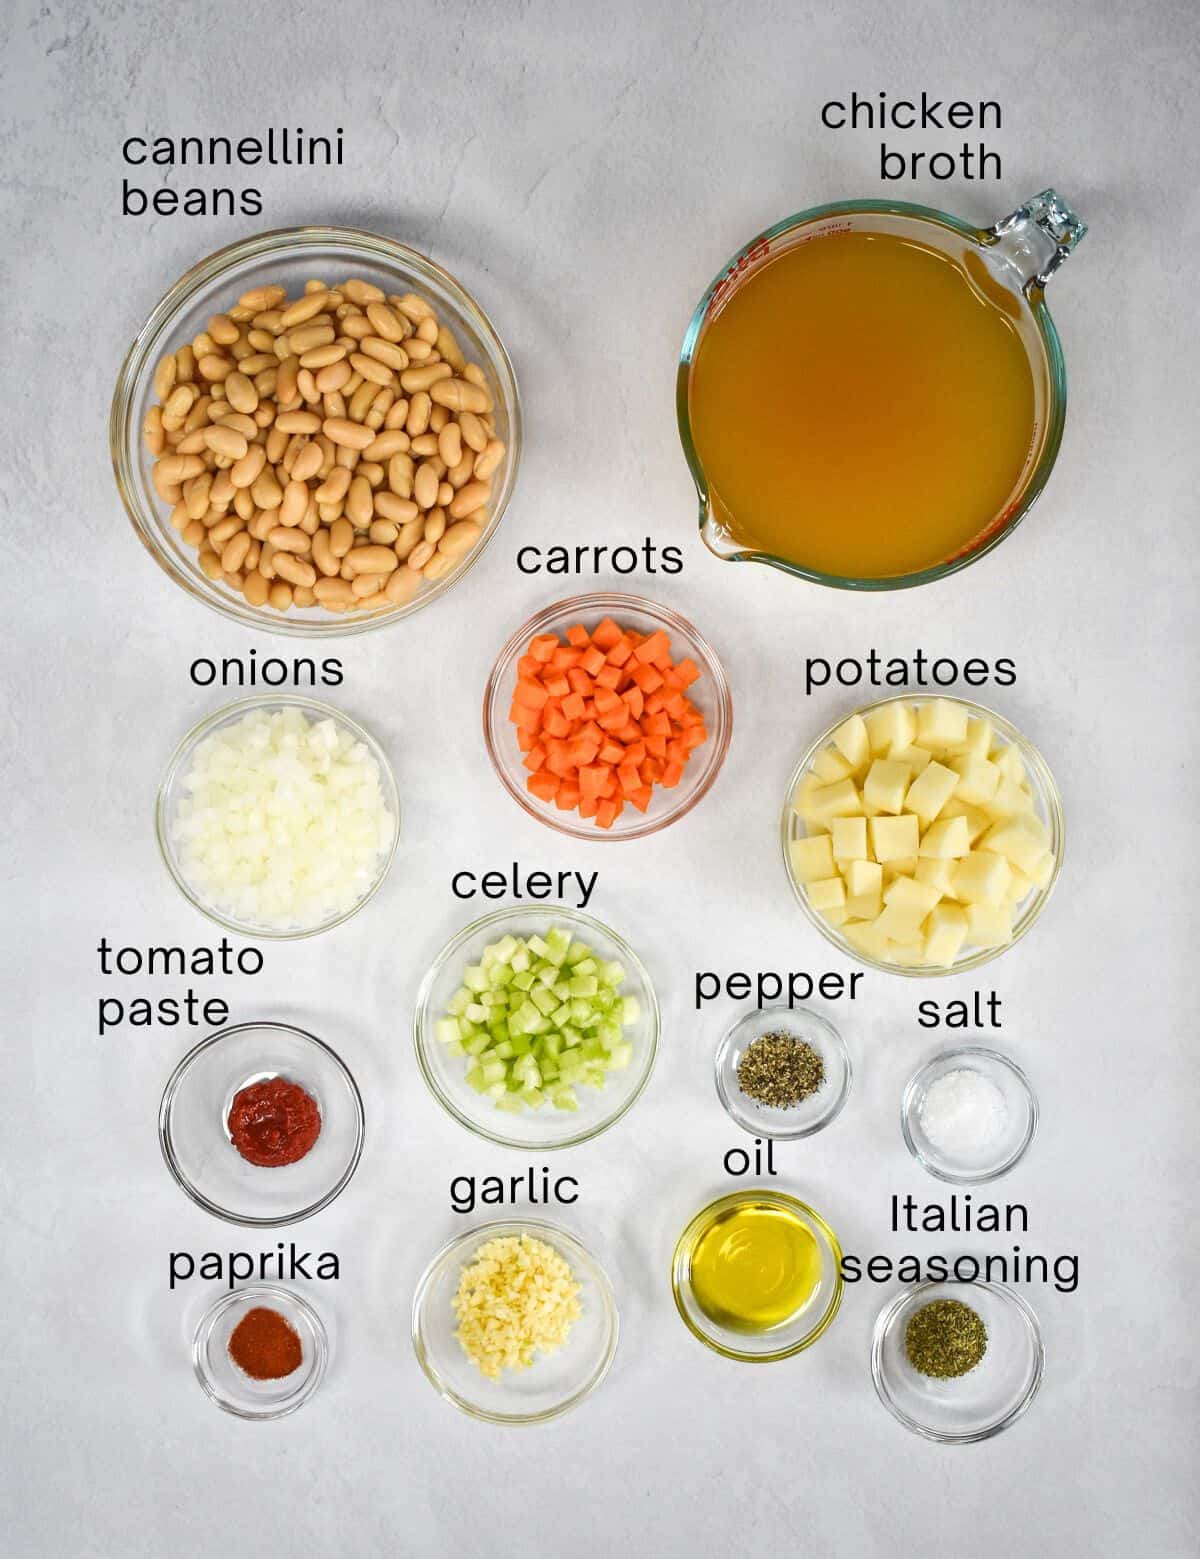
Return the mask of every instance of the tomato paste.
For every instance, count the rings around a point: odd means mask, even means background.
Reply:
[[[252,1084],[238,1091],[233,1100],[227,1123],[232,1143],[245,1160],[259,1167],[280,1167],[297,1162],[311,1150],[320,1133],[322,1122],[317,1102],[299,1085],[279,1076]]]

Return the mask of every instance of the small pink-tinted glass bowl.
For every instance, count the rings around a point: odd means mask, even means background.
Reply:
[[[629,594],[598,592],[561,600],[535,614],[505,644],[490,674],[483,701],[484,737],[489,756],[507,791],[526,812],[558,831],[580,839],[636,839],[658,832],[691,810],[710,789],[725,759],[732,733],[733,713],[730,689],[714,650],[687,619],[655,601]],[[656,786],[645,814],[628,804],[609,829],[539,799],[526,788],[529,775],[509,711],[517,678],[517,664],[533,636],[554,633],[564,640],[567,629],[578,622],[593,631],[606,615],[623,627],[647,635],[661,629],[669,636],[673,661],[691,657],[702,675],[687,689],[687,695],[704,717],[708,740],[693,751],[677,787]]]

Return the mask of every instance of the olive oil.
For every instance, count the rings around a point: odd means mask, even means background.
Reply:
[[[1014,321],[1018,303],[972,254],[966,265],[932,247],[894,233],[854,231],[804,242],[785,250],[739,284],[704,330],[694,361],[688,394],[692,436],[718,518],[736,542],[840,579],[874,579],[918,572],[962,554],[990,533],[1018,491],[1035,435],[1035,373]]]
[[[816,1237],[801,1216],[769,1200],[745,1200],[716,1214],[696,1239],[691,1258],[691,1286],[697,1303],[712,1322],[734,1331],[761,1333],[783,1325],[806,1307],[821,1283],[822,1257]]]

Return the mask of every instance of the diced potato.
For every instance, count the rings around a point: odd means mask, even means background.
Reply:
[[[804,884],[814,883],[835,876],[835,868],[830,835],[820,834],[792,840],[790,844],[790,855],[792,870],[797,880]]]
[[[952,755],[985,758],[989,757],[994,735],[994,728],[990,719],[970,716],[967,722],[967,733],[965,741],[953,751]]]
[[[828,785],[853,776],[853,767],[834,746],[827,746],[814,759],[811,772],[824,784]]]
[[[813,795],[822,788],[821,782],[809,771],[801,780],[797,787],[793,800],[793,807],[796,812],[808,825],[810,829],[819,826],[828,831],[827,825],[814,809],[812,803]]]
[[[996,748],[990,755],[991,759],[1000,769],[1003,776],[1019,784],[1024,784],[1027,778],[1024,761],[1017,747],[1012,742]]]
[[[923,919],[937,903],[940,896],[937,888],[918,882],[914,877],[898,877],[884,891],[884,903],[890,908],[895,906],[915,912],[919,919]]]
[[[873,894],[882,896],[882,867],[876,862],[865,860],[855,860],[850,862],[845,874],[846,887],[850,895],[855,897]]]
[[[944,807],[939,817],[939,821],[960,817],[966,820],[968,828],[968,837],[973,845],[979,840],[992,825],[993,821],[986,812],[963,801],[956,794]]]
[[[869,823],[869,836],[872,853],[877,861],[882,862],[918,856],[920,840],[920,827],[918,818],[914,814],[906,813],[898,817],[873,817]]]
[[[1018,867],[1011,867],[1011,880],[1005,896],[1005,902],[1014,908],[1023,903],[1025,899],[1035,888],[1035,884],[1032,879]]]
[[[837,816],[860,815],[862,811],[861,798],[853,780],[847,778],[825,785],[812,792],[809,805],[819,818],[829,820]]]
[[[885,887],[899,876],[914,876],[919,859],[915,857],[903,857],[891,860],[881,865]]]
[[[911,940],[891,942],[889,948],[889,961],[902,967],[916,967],[925,963],[923,938],[919,937]]]
[[[832,847],[834,858],[839,861],[856,860],[866,861],[868,856],[867,837],[867,822],[865,817],[836,817],[831,820]]]
[[[808,899],[813,908],[822,911],[843,907],[846,902],[846,891],[845,884],[840,876],[837,876],[808,883]]]
[[[917,743],[935,752],[945,752],[966,742],[968,715],[966,707],[955,701],[936,697],[920,705],[917,714]]]
[[[914,776],[919,775],[929,764],[932,760],[932,754],[926,749],[917,745],[910,745],[903,748],[890,750],[887,756],[893,760],[907,764]]]
[[[911,746],[916,735],[917,717],[912,705],[904,699],[895,699],[870,711],[864,717],[872,754],[879,756],[886,755],[892,748]]]
[[[956,905],[942,903],[936,906],[929,915],[925,936],[924,961],[929,964],[941,967],[947,967],[954,963],[968,935],[968,914]]]
[[[966,817],[959,816],[950,818],[941,818],[929,826],[920,842],[919,854],[922,858],[945,859],[964,857],[970,852],[970,835]]]
[[[952,883],[956,865],[954,858],[943,858],[923,857],[917,863],[913,874],[916,881],[935,887],[943,897],[952,896],[953,892]]]
[[[1050,881],[1053,874],[1056,859],[1053,852],[1048,850],[1027,872],[1038,887],[1046,887]]]
[[[1002,905],[1011,879],[1011,868],[1005,857],[980,849],[959,862],[953,881],[955,896],[966,904]]]
[[[1001,779],[1001,771],[986,758],[962,757],[951,757],[948,761],[950,766],[959,776],[956,792],[957,799],[973,805],[979,805],[988,801],[995,795]]]
[[[826,909],[821,911],[823,918],[831,925],[837,927],[844,926],[850,918],[849,910],[844,906]]]
[[[865,768],[869,762],[871,754],[869,737],[866,724],[862,716],[855,714],[845,721],[833,732],[833,742],[854,771]]]
[[[1001,855],[1030,875],[1034,875],[1033,869],[1047,851],[1049,836],[1045,826],[1034,813],[1017,816],[994,824],[982,837],[985,848]]]
[[[959,781],[958,773],[936,761],[931,761],[913,781],[905,798],[905,809],[916,814],[923,825],[927,826],[933,822],[954,793]]]
[[[972,903],[967,906],[968,938],[971,943],[983,948],[1006,945],[1011,939],[1012,932],[1011,911],[1007,906],[1002,906]]]
[[[1031,812],[1034,808],[1033,796],[1025,787],[1002,775],[995,795],[983,803],[981,809],[996,821],[1001,821],[1024,812]]]
[[[899,814],[904,808],[904,799],[911,777],[911,770],[904,764],[888,759],[876,758],[872,764],[867,774],[863,789],[864,801],[871,806],[875,814]]]
[[[848,942],[867,958],[882,962],[887,962],[890,943],[886,935],[878,930],[875,921],[848,922],[843,928],[843,934]]]

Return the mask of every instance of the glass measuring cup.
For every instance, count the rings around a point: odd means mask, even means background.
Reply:
[[[862,200],[812,207],[769,228],[742,247],[709,286],[691,318],[683,344],[677,376],[676,405],[681,442],[699,497],[700,534],[709,549],[724,561],[764,563],[792,575],[837,588],[871,591],[911,587],[945,577],[987,553],[1015,528],[1045,486],[1058,452],[1065,418],[1067,383],[1060,342],[1044,299],[1045,286],[1088,229],[1053,189],[1046,189],[988,228],[979,228],[943,212],[915,204]],[[1017,480],[1002,507],[967,543],[929,567],[914,572],[857,578],[825,573],[744,543],[736,534],[733,517],[710,486],[693,437],[689,404],[693,369],[705,331],[731,297],[772,260],[796,245],[832,238],[849,232],[878,233],[912,239],[969,268],[982,265],[1007,301],[1004,307],[1027,354],[1034,388],[1034,430]]]

